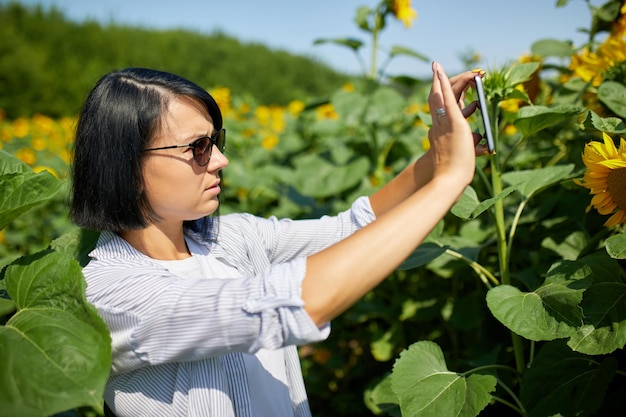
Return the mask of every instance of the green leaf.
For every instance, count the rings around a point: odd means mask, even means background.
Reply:
[[[612,81],[604,81],[598,88],[597,92],[599,100],[601,101],[616,114],[622,118],[626,118],[626,86],[618,82]]]
[[[416,268],[424,265],[444,254],[447,248],[436,243],[432,242],[424,242],[397,268],[400,270],[406,270]]]
[[[605,252],[598,252],[592,255],[581,258],[578,262],[587,266],[592,272],[591,276],[592,282],[584,292],[582,300],[579,305],[583,312],[583,320],[570,337],[568,344],[573,350],[583,353],[595,355],[610,353],[625,346],[626,342],[626,286],[621,277],[623,270],[617,260],[611,259]]]
[[[366,97],[357,92],[347,92],[342,90],[333,95],[331,102],[337,113],[345,125],[349,127],[361,127],[363,124],[363,119],[367,103]]]
[[[514,123],[526,137],[531,136],[538,132],[565,120],[566,118],[575,116],[587,110],[583,107],[572,105],[557,105],[555,106],[529,106],[523,107],[518,111],[517,118]]]
[[[498,195],[480,202],[474,189],[468,185],[459,199],[451,209],[451,213],[460,218],[466,220],[478,217],[482,213],[487,210],[495,204],[495,202],[506,197],[516,190],[515,187],[508,187],[501,191]]]
[[[517,63],[510,66],[506,72],[506,78],[510,86],[514,87],[529,80],[539,67],[540,63],[538,62],[530,62],[528,63]]]
[[[535,194],[542,190],[560,182],[567,178],[571,178],[574,168],[574,164],[568,164],[529,170],[512,171],[504,173],[502,177],[503,182],[514,185],[516,190],[520,192],[525,199],[529,199]]]
[[[355,23],[363,30],[368,32],[372,32],[373,30],[369,23],[369,18],[373,11],[369,7],[365,6],[361,6],[357,8],[355,19]]]
[[[542,39],[533,43],[531,47],[531,53],[534,55],[538,55],[544,57],[550,57],[567,58],[573,55],[575,51],[571,41],[564,41],[552,39]]]
[[[2,317],[10,314],[16,311],[16,306],[14,302],[12,300],[0,297],[0,317]]]
[[[488,375],[473,374],[468,377],[448,370],[445,361],[443,353],[436,343],[428,341],[420,341],[410,346],[407,350],[403,351],[394,366],[391,378],[392,389],[398,399],[403,416],[418,417],[440,417],[444,416],[473,417],[477,416],[483,408],[487,406],[491,400],[490,393],[494,391],[497,382],[495,377]]]
[[[88,406],[101,409],[102,395],[109,371],[111,358],[110,340],[107,328],[97,315],[95,309],[84,299],[85,284],[79,264],[66,255],[49,251],[19,259],[7,268],[5,278],[7,291],[19,309],[0,330],[0,402],[5,413],[14,417],[38,415],[43,416],[82,406]]]
[[[402,55],[412,57],[424,62],[430,62],[429,58],[409,48],[397,45],[391,47],[390,56],[393,57]]]
[[[344,46],[349,48],[356,52],[363,46],[363,42],[357,39],[351,38],[322,38],[314,40],[314,45],[326,44],[329,43],[341,46]]]
[[[26,164],[17,158],[5,151],[0,148],[0,178],[5,175],[14,174],[23,174],[32,173],[32,169]]]
[[[582,230],[576,230],[565,237],[557,241],[552,235],[548,235],[541,243],[541,247],[551,250],[560,255],[563,259],[572,260],[576,260],[588,243],[588,236]]]
[[[406,105],[406,101],[398,92],[393,89],[385,87],[377,89],[369,98],[367,102],[367,108],[365,114],[364,121],[371,124],[382,125],[388,125],[403,115],[403,110]]]
[[[394,417],[402,417],[397,398],[392,389],[391,375],[388,375],[382,379],[366,397],[366,402],[369,408],[377,414],[378,414],[382,411]]]
[[[317,155],[309,154],[296,159],[295,162],[295,171],[293,177],[289,179],[292,185],[305,195],[315,197],[325,197],[338,194],[356,185],[366,176],[370,166],[369,161],[366,157],[360,157],[343,166],[337,166],[330,163],[326,160]]]
[[[623,269],[617,261],[608,257],[606,253],[599,252],[598,254],[580,259],[593,269],[593,284],[585,291],[583,299],[580,305],[584,313],[584,323],[569,340],[568,344],[573,350],[583,353],[595,355],[610,353],[618,349],[622,349],[626,344],[626,285],[623,281],[621,276]]]
[[[397,322],[388,329],[388,330],[381,334],[378,334],[376,339],[371,342],[370,347],[372,355],[377,361],[383,362],[391,360],[396,352],[395,348],[400,342],[401,335],[399,331],[399,327]]]
[[[586,356],[572,351],[561,341],[546,343],[541,349],[534,360],[531,367],[524,372],[520,392],[520,398],[525,405],[529,416],[591,416],[599,409],[602,404],[609,385],[616,371],[616,361],[612,357],[602,360]]]
[[[592,128],[602,132],[611,133],[615,134],[626,133],[626,128],[622,119],[615,117],[601,117],[593,111],[589,110],[586,118],[583,125],[586,129]]]
[[[487,295],[487,304],[493,315],[502,323],[513,332],[530,340],[538,341],[569,337],[583,324],[583,315],[579,306],[585,289],[591,284],[591,268],[583,262],[577,261],[562,261],[551,268],[543,285],[532,292],[523,292],[511,285],[502,285],[490,289]]]
[[[612,236],[608,238],[605,242],[605,247],[608,253],[612,258],[617,259],[626,259],[626,233],[620,233],[622,234]]]
[[[52,198],[61,187],[62,183],[46,170],[36,174],[31,171],[12,174],[8,174],[0,176],[0,229],[4,228],[13,220],[32,208],[44,203]]]
[[[51,244],[51,248],[58,252],[66,254],[79,262],[81,266],[85,266],[89,261],[88,253],[92,251],[101,233],[95,231],[77,228],[54,240]]]

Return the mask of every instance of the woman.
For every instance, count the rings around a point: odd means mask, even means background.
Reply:
[[[81,112],[76,137],[71,216],[79,226],[103,231],[85,270],[88,298],[110,328],[114,361],[105,392],[105,401],[117,416],[310,416],[296,346],[327,338],[330,321],[383,280],[420,244],[473,179],[475,155],[485,153],[465,119],[477,108],[475,102],[461,110],[460,102],[475,73],[467,72],[448,80],[439,64],[433,63],[432,89],[428,99],[434,122],[429,134],[432,149],[375,194],[357,199],[348,211],[316,220],[261,219],[245,213],[210,217],[218,209],[222,170],[229,165],[224,153],[225,133],[219,108],[211,96],[195,84],[172,74],[144,69],[128,69],[107,74],[95,85]]]

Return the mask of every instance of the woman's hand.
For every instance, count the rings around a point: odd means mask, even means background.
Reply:
[[[466,185],[472,181],[474,173],[476,155],[488,153],[485,147],[477,143],[482,139],[480,135],[472,132],[466,119],[478,108],[476,101],[463,108],[465,92],[474,82],[475,72],[466,72],[449,79],[440,64],[433,62],[433,81],[428,101],[433,121],[429,134],[429,138],[431,147],[430,152],[433,163],[433,179],[442,176],[451,176],[454,180]]]

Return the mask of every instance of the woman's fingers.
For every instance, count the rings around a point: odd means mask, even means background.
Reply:
[[[462,111],[463,115],[466,119],[474,113],[478,108],[478,103],[479,102],[475,101],[464,107],[463,106]]]
[[[479,68],[478,68],[471,71],[467,71],[456,75],[450,78],[450,82],[454,91],[460,106],[462,107],[467,89],[471,86],[475,86],[474,76],[479,76],[483,77],[486,72]]]
[[[455,112],[461,110],[458,106],[458,100],[452,86],[450,81],[444,71],[440,64],[436,64],[436,68],[435,78],[438,80],[441,91],[441,95],[443,100],[443,106],[447,114],[450,115]]]

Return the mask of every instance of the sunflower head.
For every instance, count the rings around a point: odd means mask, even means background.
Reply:
[[[593,206],[601,215],[612,215],[605,223],[606,227],[626,224],[626,141],[621,137],[619,149],[615,145],[613,139],[607,134],[603,132],[603,142],[597,141],[592,141],[586,144],[582,157],[583,162],[586,167],[583,179],[577,183],[587,188],[593,196],[587,210],[588,212]]]
[[[411,0],[387,0],[389,9],[398,20],[403,23],[406,28],[410,28],[414,19],[417,17],[417,12],[412,8],[411,4]]]

